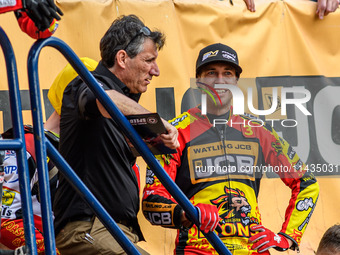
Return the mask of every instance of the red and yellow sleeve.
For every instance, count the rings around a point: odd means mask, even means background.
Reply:
[[[40,31],[36,26],[32,20],[25,12],[21,11],[17,11],[16,14],[17,19],[20,27],[22,31],[29,35],[31,38],[36,39],[43,39],[52,36],[58,27],[58,21],[55,19],[51,22],[50,27],[43,31]]]
[[[265,144],[263,148],[267,148],[265,152],[264,152],[267,163],[272,166],[278,166],[279,171],[277,172],[281,179],[292,191],[290,201],[285,213],[285,220],[283,223],[280,233],[292,240],[296,246],[300,244],[302,235],[304,233],[312,215],[318,199],[319,191],[319,186],[312,172],[309,172],[307,166],[299,157],[293,148],[282,138],[278,136],[274,129],[267,133],[270,139],[263,139],[271,144]]]
[[[143,201],[142,208],[144,216],[154,225],[160,225],[164,227],[179,228],[181,224],[180,220],[182,212],[182,209],[162,184],[155,174],[152,169],[148,168],[146,174],[146,183],[143,194]],[[177,149],[177,153],[164,155],[159,155],[155,157],[164,169],[172,180],[175,181],[177,173],[177,169],[181,164],[181,158],[182,152],[186,146],[184,136],[180,129],[181,129],[181,125],[177,125],[176,128],[179,129],[179,133],[178,140],[181,146]]]
[[[143,194],[142,210],[144,215],[149,222],[154,225],[160,225],[164,227],[176,228],[180,227],[180,217],[182,209],[175,201],[170,194],[162,184],[153,171],[149,167],[146,172],[146,183]],[[178,157],[178,153],[172,155],[170,154],[166,155],[162,155],[156,156],[156,158],[164,169],[168,173],[172,180],[175,180],[176,176],[176,168]]]
[[[142,208],[144,216],[154,225],[160,225],[164,227],[175,228],[181,228],[181,219],[182,209],[162,184],[155,174],[152,169],[148,168],[146,172],[146,183],[143,194],[143,201]],[[180,146],[177,150],[177,153],[164,155],[158,155],[156,158],[172,180],[175,181],[177,174],[177,170],[181,163],[181,159],[182,153],[186,146],[186,134],[184,130],[190,123],[190,115],[184,112],[181,116],[173,121],[168,121],[177,128],[179,132],[178,139]]]

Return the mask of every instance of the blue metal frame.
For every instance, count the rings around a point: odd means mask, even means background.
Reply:
[[[115,222],[95,197],[74,172],[72,169],[62,157],[52,144],[47,140],[47,150],[48,154],[52,160],[65,177],[74,188],[80,196],[82,198],[86,201],[111,234],[115,237],[127,254],[140,254],[139,252],[121,230]]]
[[[43,187],[41,195],[41,201],[42,207],[47,206],[43,210],[43,222],[45,237],[45,247],[48,254],[54,254],[53,250],[55,246],[54,241],[53,225],[51,217],[44,217],[44,213],[51,214],[51,204],[48,195],[49,194],[47,165],[45,161],[46,157],[46,144],[49,155],[64,175],[74,186],[76,190],[87,202],[93,209],[98,217],[122,246],[124,250],[130,254],[140,254],[131,243],[120,230],[114,221],[105,210],[92,195],[60,155],[46,139],[43,130],[43,124],[39,82],[38,78],[37,69],[38,57],[42,48],[46,46],[50,46],[55,48],[60,51],[86,83],[106,109],[111,116],[122,128],[122,130],[139,152],[146,162],[153,170],[164,186],[194,221],[197,226],[199,224],[197,211],[188,199],[167,174],[146,145],[128,121],[93,77],[70,47],[61,40],[55,37],[51,37],[47,39],[37,41],[32,47],[29,53],[28,60],[28,71],[32,113],[35,137],[35,144],[39,176],[39,186]],[[204,235],[219,254],[231,254],[224,244],[215,233],[210,232]]]
[[[22,200],[22,208],[24,224],[24,228],[27,251],[30,254],[37,254],[36,242],[33,215],[29,171],[26,155],[26,149],[23,124],[21,101],[19,88],[16,62],[14,52],[11,44],[4,30],[0,26],[0,43],[5,59],[7,72],[7,76],[9,89],[10,105],[14,135],[14,139],[0,140],[0,150],[15,150],[16,152],[20,188],[20,192]]]
[[[40,199],[42,210],[42,216],[44,237],[45,249],[46,254],[56,254],[56,249],[52,213],[52,207],[50,199],[49,179],[46,158],[46,147],[48,147],[49,155],[58,168],[80,196],[84,198],[85,200],[94,211],[97,216],[116,239],[125,251],[129,254],[140,254],[139,252],[114,221],[98,201],[87,188],[66,162],[47,140],[44,133],[42,109],[40,93],[40,88],[38,76],[38,58],[42,48],[46,46],[52,46],[59,50],[68,60],[73,62],[73,59],[82,65],[83,70],[89,72],[72,50],[62,40],[55,38],[49,38],[44,40],[39,40],[35,42],[30,51],[28,57],[28,72],[30,96],[32,113],[33,127],[35,138],[35,145],[38,175],[38,179],[40,191]],[[92,75],[92,83],[96,82]]]

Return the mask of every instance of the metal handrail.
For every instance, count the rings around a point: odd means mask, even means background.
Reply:
[[[0,29],[0,43],[4,56],[6,65],[9,93],[10,105],[14,138],[5,140],[0,140],[0,149],[5,150],[15,150],[16,152],[19,180],[19,184],[22,205],[22,209],[24,224],[24,231],[26,247],[26,251],[32,254],[37,254],[36,242],[34,225],[32,201],[31,194],[29,170],[26,155],[26,149],[23,123],[21,101],[18,80],[17,69],[14,51],[8,37],[1,26]]]
[[[46,182],[40,185],[46,186],[48,182],[47,164],[43,162],[46,157],[46,139],[43,131],[43,127],[39,83],[37,69],[38,57],[42,48],[46,46],[50,46],[60,51],[80,76],[93,92],[111,116],[119,125],[124,133],[130,140],[149,166],[150,166],[164,186],[182,207],[197,226],[199,225],[198,216],[198,212],[189,200],[168,175],[143,141],[125,117],[120,111],[101,87],[93,76],[85,67],[77,56],[68,45],[58,38],[51,37],[44,40],[37,41],[32,47],[29,53],[28,62],[28,71],[34,132],[37,137],[35,140],[35,146],[37,153],[38,169],[41,169],[39,177],[39,182]],[[64,159],[47,142],[49,154],[66,178],[74,184],[78,193],[82,193],[77,187],[81,187],[80,180],[76,175],[71,176],[72,174]],[[98,217],[108,229],[116,238],[126,252],[129,245],[125,243],[124,239],[114,232],[120,233],[120,229],[114,231],[116,225],[114,221],[111,217],[106,217],[101,214],[97,214]],[[208,232],[205,236],[219,254],[231,254],[218,236],[213,232]],[[96,203],[89,199],[88,194],[84,194],[83,196],[95,212],[99,213]],[[42,194],[42,206],[50,207],[50,202],[47,194]],[[43,218],[43,225],[51,224],[50,219]],[[49,238],[52,238],[53,233],[49,233]],[[46,227],[45,233],[51,230]],[[99,207],[105,211],[100,205]],[[84,189],[83,192],[88,192]]]
[[[38,75],[38,58],[42,48],[46,46],[51,46],[57,49],[72,63],[77,62],[79,68],[88,71],[72,50],[63,42],[59,39],[55,38],[50,38],[35,42],[30,51],[28,57],[28,71],[30,96],[32,112],[33,128],[35,136],[35,145],[38,174],[39,187],[42,211],[42,216],[44,237],[45,249],[46,254],[56,254],[53,224],[51,203],[49,195],[49,180],[46,160],[46,148],[48,148],[49,155],[59,170],[73,187],[80,196],[85,200],[108,230],[116,239],[117,241],[128,254],[140,254],[136,248],[119,227],[107,212],[74,172],[64,159],[60,155],[45,137],[43,125],[42,110],[40,94],[40,89]],[[97,82],[90,73],[93,79],[92,83]]]

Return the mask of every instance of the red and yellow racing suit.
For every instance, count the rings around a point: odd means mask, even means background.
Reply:
[[[12,150],[6,150],[4,162],[4,183],[2,193],[1,224],[0,233],[0,243],[13,250],[22,246],[25,245],[24,227],[22,207],[22,201],[20,191],[19,175],[18,170],[16,152]],[[41,205],[38,193],[38,173],[36,167],[36,159],[33,129],[29,126],[24,126],[26,147],[26,154],[29,170],[32,199],[33,216],[37,249],[37,255],[45,255],[44,238],[43,233]],[[54,195],[58,182],[57,169],[51,160],[47,157],[47,164],[50,180],[50,188],[53,202]],[[46,130],[46,136],[48,136],[57,148],[59,137]],[[9,139],[13,138],[13,130],[11,129],[2,134],[3,137]],[[56,253],[60,254],[57,248]]]
[[[201,203],[215,205],[218,209],[221,220],[222,232],[217,234],[234,255],[257,254],[248,242],[248,238],[256,233],[250,232],[250,226],[261,223],[261,217],[258,207],[257,199],[261,180],[265,172],[273,172],[293,191],[285,214],[285,219],[280,233],[294,242],[293,248],[298,246],[315,207],[319,192],[319,187],[313,175],[305,170],[306,166],[300,159],[292,147],[283,139],[278,136],[275,130],[261,121],[242,115],[229,115],[226,121],[219,120],[215,127],[210,122],[207,117],[202,115],[199,108],[193,108],[170,122],[178,129],[180,146],[176,154],[156,156],[160,163],[169,175],[194,205]],[[143,195],[143,214],[154,225],[179,229],[176,241],[175,254],[218,254],[194,224],[190,229],[181,228],[180,223],[181,208],[164,187],[151,169],[147,169],[146,178],[146,184]]]

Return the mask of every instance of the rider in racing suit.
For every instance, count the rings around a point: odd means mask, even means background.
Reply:
[[[2,196],[1,223],[1,232],[0,243],[13,250],[26,244],[25,243],[23,219],[23,215],[21,203],[21,199],[18,176],[18,171],[16,153],[12,150],[6,150],[4,161],[4,168],[5,172]],[[25,133],[26,151],[27,160],[29,169],[33,211],[37,249],[39,255],[44,255],[45,253],[44,241],[42,224],[40,203],[38,187],[38,174],[36,166],[36,159],[34,145],[34,136],[32,127],[24,125],[24,129]],[[47,158],[47,163],[50,181],[51,199],[53,201],[54,194],[57,188],[58,176],[57,177],[58,170],[49,158]],[[45,130],[46,136],[53,145],[57,148],[59,143],[59,136],[49,131]],[[9,139],[13,138],[13,129],[10,129],[1,135],[5,138]],[[58,250],[56,254],[60,254]]]
[[[319,193],[319,187],[313,175],[304,170],[306,166],[299,158],[295,151],[284,139],[280,138],[272,127],[247,115],[233,115],[231,106],[223,115],[217,114],[211,114],[203,115],[200,106],[183,113],[178,117],[169,122],[178,129],[180,146],[176,154],[156,156],[165,170],[194,205],[202,210],[201,204],[208,205],[218,212],[220,229],[218,235],[232,253],[240,255],[247,254],[256,254],[263,251],[269,255],[268,249],[273,247],[280,251],[297,248],[314,209]],[[154,225],[179,229],[176,241],[175,254],[218,254],[195,225],[185,225],[183,219],[183,211],[155,175],[151,169],[147,169],[146,178],[146,184],[143,195],[143,214]],[[261,216],[259,211],[257,198],[264,169],[275,172],[292,191],[292,193],[281,230],[277,235],[261,226]],[[202,60],[210,60],[210,64],[225,62],[232,67],[236,67],[237,80],[242,70],[238,65],[237,59],[232,62],[224,59],[219,53],[228,52],[237,56],[231,48],[217,43],[202,50],[216,55],[204,58],[204,51]],[[255,242],[261,238],[269,243],[261,248]],[[267,237],[258,238],[255,233],[260,230],[268,233]],[[198,59],[197,69],[203,65]],[[214,121],[225,124],[213,125]],[[209,74],[216,71],[208,70]]]

